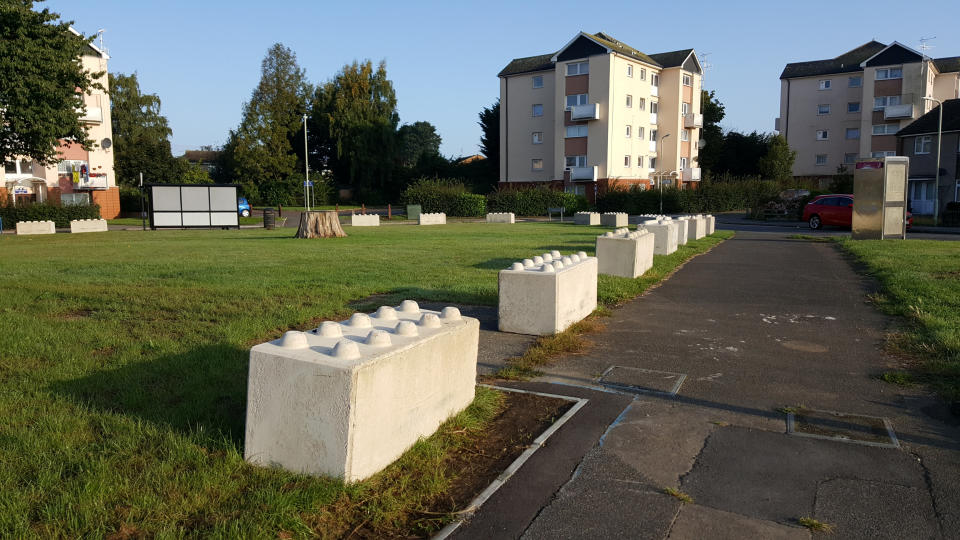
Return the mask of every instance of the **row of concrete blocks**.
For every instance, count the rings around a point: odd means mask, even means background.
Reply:
[[[574,216],[574,223],[580,225],[598,225],[616,227],[626,226],[628,223],[628,214],[621,212],[608,212],[603,214],[596,212],[577,212]]]
[[[16,230],[18,235],[55,234],[55,221],[21,221],[16,224]],[[102,232],[106,232],[108,229],[107,221],[103,219],[84,219],[82,220],[71,220],[70,225],[71,233]]]
[[[418,224],[421,225],[437,225],[446,224],[446,217],[445,213],[419,213]]]

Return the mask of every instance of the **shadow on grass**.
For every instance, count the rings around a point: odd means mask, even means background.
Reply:
[[[510,258],[495,258],[472,265],[473,268],[489,270],[499,270],[508,269],[515,262],[522,261],[522,259]]]
[[[217,344],[197,348],[185,353],[162,356],[155,359],[126,365],[117,369],[100,371],[78,379],[54,382],[50,387],[52,391],[101,411],[132,416],[188,434],[202,430],[213,436],[226,437],[238,447],[243,448],[248,367],[248,351],[232,345]]]

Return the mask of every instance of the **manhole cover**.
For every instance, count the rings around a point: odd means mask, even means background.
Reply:
[[[687,374],[619,366],[612,366],[598,379],[602,385],[635,392],[663,394],[673,396],[677,393]]]
[[[891,424],[886,418],[801,408],[787,414],[787,433],[794,435],[884,447],[899,448],[900,446]]]

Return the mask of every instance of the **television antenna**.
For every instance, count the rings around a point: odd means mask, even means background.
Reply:
[[[920,48],[922,55],[926,58],[927,56],[926,51],[935,47],[935,46],[927,44],[930,41],[936,39],[936,36],[931,36],[933,37],[920,38]]]
[[[703,86],[703,82],[706,77],[706,72],[714,66],[707,61],[707,57],[713,53],[702,53],[700,56],[700,62],[703,73],[701,76],[701,87]]]

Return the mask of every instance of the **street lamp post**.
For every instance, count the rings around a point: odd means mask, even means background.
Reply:
[[[658,163],[659,161],[662,168],[662,161],[663,163],[662,148],[663,140],[670,136],[669,132],[661,137],[660,138],[659,143],[659,147],[657,157]],[[663,172],[659,176],[659,183],[660,199],[659,206],[660,210],[659,212],[662,216],[663,212],[662,196],[663,178]]]
[[[310,194],[309,171],[308,146],[307,143],[307,120],[308,116],[305,112],[303,115],[304,131],[304,148],[305,170],[305,182],[304,186],[305,194],[305,198],[304,203],[308,213],[310,210]]]
[[[943,109],[942,102],[935,98],[925,96],[921,99],[928,101],[932,101],[937,103],[939,115],[938,124],[937,147],[936,158],[934,190],[934,225],[938,225],[939,205],[939,175],[941,154],[942,122]]]

